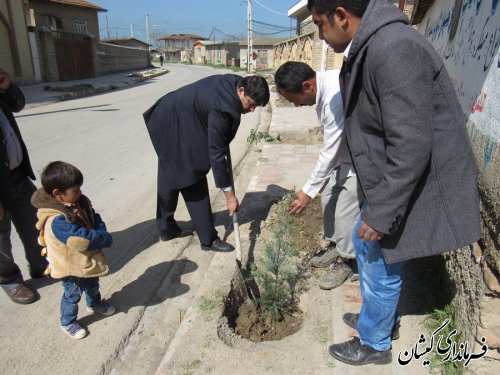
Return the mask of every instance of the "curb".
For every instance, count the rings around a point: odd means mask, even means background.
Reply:
[[[102,93],[119,89],[124,87],[142,82],[156,77],[161,76],[169,72],[168,70],[164,70],[157,72],[149,73],[150,71],[136,75],[133,73],[126,76],[135,78],[132,82],[128,82],[119,84],[115,83],[103,86],[95,87],[93,86],[90,88],[67,93],[55,96],[55,100],[64,101],[89,96]]]

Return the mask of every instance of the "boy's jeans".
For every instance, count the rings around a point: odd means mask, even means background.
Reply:
[[[78,304],[81,299],[82,291],[85,293],[86,297],[87,306],[92,307],[99,304],[101,301],[101,296],[99,290],[99,278],[80,278],[71,276],[62,279],[62,284],[64,288],[64,293],[61,300],[60,315],[60,321],[61,325],[65,326],[75,322],[77,320],[78,308]]]
[[[396,311],[400,294],[402,281],[401,277],[404,261],[392,264],[385,264],[379,241],[366,242],[356,236],[361,222],[361,215],[359,215],[353,230],[353,241],[356,253],[359,274],[362,299],[362,305],[357,324],[357,328],[361,342],[379,351],[385,351],[391,349],[391,335],[394,326],[399,322],[400,318]]]

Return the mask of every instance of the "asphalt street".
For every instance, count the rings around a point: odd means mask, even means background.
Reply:
[[[101,215],[114,239],[113,248],[104,250],[112,273],[101,280],[101,294],[118,308],[115,316],[103,318],[91,315],[80,305],[80,322],[91,334],[83,340],[74,341],[64,335],[59,326],[59,304],[63,287],[49,280],[29,280],[22,247],[13,228],[14,257],[27,278],[27,284],[37,290],[41,297],[37,303],[24,306],[13,304],[3,293],[0,299],[0,337],[5,344],[0,347],[1,374],[78,374],[121,373],[120,368],[126,362],[127,373],[151,373],[158,367],[164,352],[176,329],[213,256],[212,252],[201,252],[196,236],[163,243],[158,242],[154,219],[156,208],[156,157],[141,114],[167,92],[209,75],[229,72],[208,68],[173,65],[168,74],[119,90],[89,97],[27,108],[16,116],[29,151],[37,178],[48,161],[63,160],[80,168],[84,176],[83,192],[92,200],[94,207]],[[259,112],[243,116],[240,130],[232,145],[233,165],[240,163],[248,147],[246,139],[251,129],[255,129],[259,121]],[[208,177],[219,232],[223,233],[225,222],[229,223],[222,193],[213,187],[213,178]],[[177,217],[182,227],[189,224],[189,217],[181,198]],[[148,361],[140,361],[146,353]]]

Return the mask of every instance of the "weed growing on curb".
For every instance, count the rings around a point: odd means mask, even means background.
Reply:
[[[199,369],[202,363],[202,361],[198,359],[196,359],[190,362],[187,362],[182,365],[181,366],[184,371],[183,375],[189,375],[193,374],[193,371]]]
[[[219,290],[216,290],[212,292],[212,298],[208,298],[204,297],[199,305],[200,310],[205,311],[211,311],[217,308],[218,307],[222,306],[223,302],[223,292]]]
[[[293,298],[292,286],[299,272],[298,268],[294,261],[294,256],[297,252],[295,248],[292,234],[293,226],[292,218],[288,213],[288,208],[296,193],[292,192],[284,197],[277,205],[277,217],[272,226],[272,239],[265,244],[265,252],[259,268],[252,266],[251,274],[262,289],[261,294],[257,302],[271,318],[274,322],[282,320],[284,314],[292,312]]]
[[[250,134],[247,138],[247,142],[251,144],[256,143],[256,144],[263,140],[266,142],[273,143],[277,143],[282,142],[278,139],[280,138],[275,138],[268,133],[269,132],[265,132],[257,131],[251,128]]]
[[[450,345],[456,345],[457,349],[460,345],[461,339],[461,334],[457,331],[454,335],[455,325],[451,305],[449,303],[441,309],[435,309],[426,320],[426,326],[430,331],[434,331],[443,324],[446,319],[450,319],[450,322],[439,332],[439,336],[435,338],[436,341],[441,335],[444,341],[448,339],[452,340]],[[449,359],[440,355],[437,352],[433,352],[430,358],[430,367],[436,369],[440,368],[442,374],[449,375],[459,375],[464,373],[464,367],[462,366],[462,362]]]

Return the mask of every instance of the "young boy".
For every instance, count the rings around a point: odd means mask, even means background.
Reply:
[[[41,181],[43,188],[39,189],[33,194],[32,203],[38,210],[38,220],[36,227],[40,230],[39,241],[46,249],[49,266],[46,273],[57,279],[61,279],[64,290],[61,302],[60,315],[61,329],[73,339],[81,339],[87,335],[87,331],[77,323],[78,304],[81,299],[82,292],[85,292],[88,310],[108,316],[115,312],[115,308],[101,298],[99,290],[99,277],[107,274],[109,270],[101,249],[112,245],[112,239],[99,215],[93,210],[90,200],[82,194],[80,188],[83,183],[83,176],[80,170],[70,164],[60,161],[56,161],[48,164],[41,173]]]

